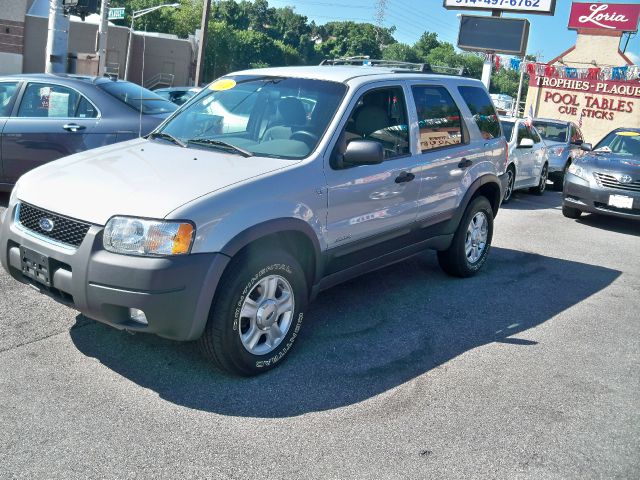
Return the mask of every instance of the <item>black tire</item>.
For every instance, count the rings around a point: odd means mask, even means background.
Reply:
[[[569,167],[572,163],[572,159],[568,159],[568,160],[563,169],[563,171],[559,174],[557,176],[553,181],[553,189],[556,191],[563,191],[563,189],[564,179]]]
[[[308,302],[309,294],[305,275],[297,260],[284,250],[266,249],[262,252],[257,248],[242,252],[231,261],[217,289],[205,330],[199,341],[202,351],[214,364],[218,369],[234,374],[250,376],[265,372],[282,363],[298,337]],[[244,345],[240,337],[240,333],[249,319],[240,316],[243,303],[247,297],[260,289],[259,282],[270,276],[278,276],[285,279],[291,288],[294,301],[287,332],[273,350],[263,355],[257,355],[249,351]],[[266,335],[259,340],[268,341]],[[276,321],[280,323],[279,312]]]
[[[539,184],[535,187],[530,188],[530,192],[536,195],[543,195],[546,189],[546,184],[548,176],[548,164],[545,163],[541,172]]]
[[[576,219],[580,218],[583,212],[580,210],[575,208],[564,206],[562,208],[562,212],[565,217],[568,218],[572,219]]]
[[[513,197],[515,181],[515,168],[511,164],[507,170],[506,174],[508,175],[508,182],[507,187],[505,191],[502,203],[505,204],[509,203]]]
[[[488,200],[483,196],[479,196],[470,202],[466,209],[464,214],[454,236],[451,246],[446,250],[438,252],[438,259],[440,267],[448,274],[454,276],[464,278],[473,276],[482,268],[486,261],[491,245],[493,230],[493,210]],[[472,263],[467,256],[465,243],[467,239],[467,232],[474,217],[480,212],[484,213],[488,223],[487,240],[484,250],[479,258]]]

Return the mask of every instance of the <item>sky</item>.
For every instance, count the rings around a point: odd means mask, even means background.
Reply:
[[[441,40],[456,44],[459,21],[456,14],[475,12],[446,10],[443,6],[442,0],[387,0],[386,16],[384,26],[396,26],[395,38],[401,42],[413,44],[425,30],[436,32]],[[571,4],[571,0],[557,0],[555,16],[539,15],[523,15],[531,22],[528,53],[539,55],[540,61],[549,61],[575,44],[577,32],[567,29]],[[350,20],[375,23],[376,5],[379,3],[375,0],[303,0],[269,0],[270,5],[276,7],[291,6],[298,13],[304,15],[319,24],[337,20]],[[627,54],[634,63],[640,63],[640,33],[630,40],[627,49]],[[637,4],[639,0],[616,0],[615,3]],[[505,14],[506,17],[523,17],[519,14]],[[490,12],[478,12],[480,16]]]

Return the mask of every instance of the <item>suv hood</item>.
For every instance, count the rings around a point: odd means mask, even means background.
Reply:
[[[18,182],[17,195],[20,200],[59,214],[104,226],[112,215],[123,215],[153,218],[163,218],[177,208],[199,197],[231,185],[292,165],[295,161],[260,157],[244,157],[211,149],[184,148],[159,140],[138,139],[76,154],[47,164],[24,175]]]

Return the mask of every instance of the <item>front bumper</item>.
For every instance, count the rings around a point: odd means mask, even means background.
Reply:
[[[0,226],[0,262],[13,278],[23,283],[33,284],[42,293],[81,312],[86,316],[120,329],[152,333],[175,340],[195,340],[201,335],[205,327],[214,293],[221,275],[229,260],[227,256],[215,253],[159,258],[124,256],[105,251],[102,246],[103,227],[92,225],[80,246],[76,249],[53,244],[25,232],[14,223],[15,205],[9,205],[5,220]],[[20,245],[50,258],[52,287],[47,287],[23,275]],[[146,315],[148,325],[130,319],[129,308],[141,309]]]
[[[601,214],[630,219],[640,220],[640,192],[618,189],[613,189],[601,187],[594,180],[588,181],[570,173],[566,173],[565,178],[563,192],[563,206],[577,209],[583,212]],[[610,206],[608,206],[610,195],[622,195],[633,198],[633,205],[631,209],[626,209]]]

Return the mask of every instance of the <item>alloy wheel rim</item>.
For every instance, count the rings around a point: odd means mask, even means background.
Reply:
[[[470,264],[474,264],[478,262],[487,248],[487,244],[489,228],[488,218],[484,212],[479,212],[474,215],[469,224],[465,239],[465,251],[467,260]]]
[[[547,172],[548,170],[546,166],[542,168],[544,169],[543,170],[541,175],[540,184],[540,191],[544,191],[546,188],[547,176]]]
[[[243,346],[250,353],[256,355],[265,355],[276,349],[286,336],[291,326],[295,307],[295,301],[292,287],[284,277],[277,275],[268,275],[256,283],[244,300],[240,312],[240,319],[238,331]]]
[[[512,171],[508,169],[507,174],[508,178],[507,187],[504,198],[504,200],[509,200],[513,192],[514,176]]]

